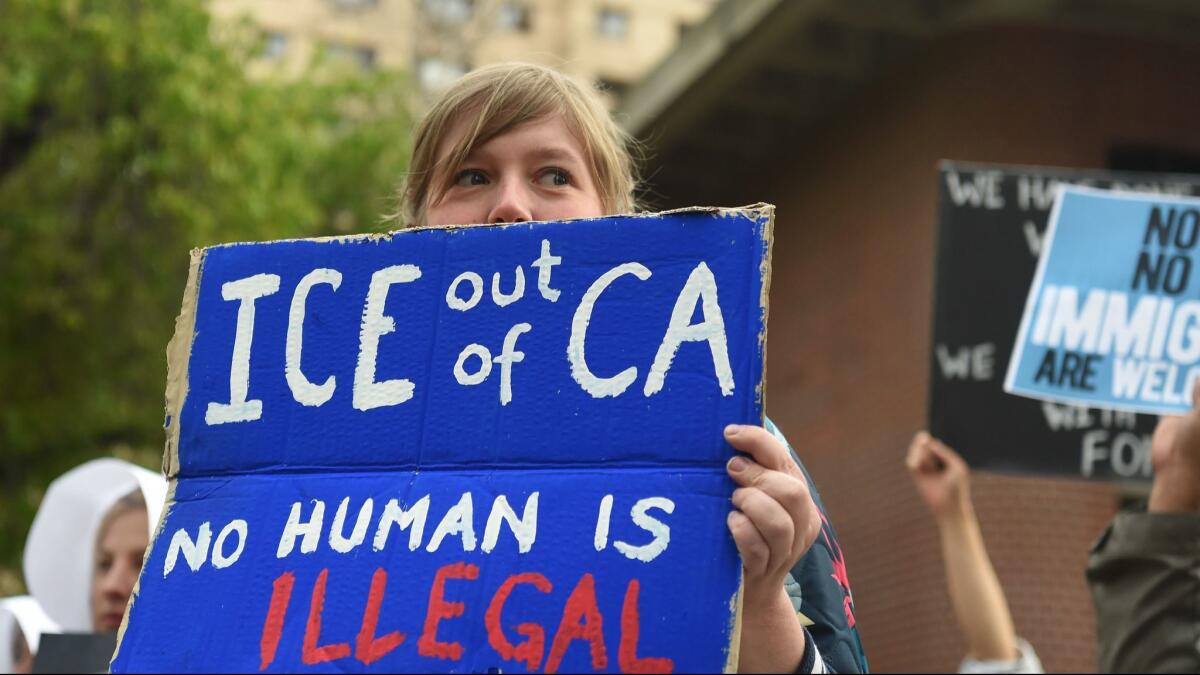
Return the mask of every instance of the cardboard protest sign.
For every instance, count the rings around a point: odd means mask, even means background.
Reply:
[[[1036,267],[1057,185],[1070,184],[1167,195],[1200,195],[1200,178],[1195,176],[990,165],[945,162],[940,167],[934,323],[930,359],[930,430],[964,455],[975,469],[1094,479],[1141,479],[1150,477],[1149,442],[1157,418],[1098,407],[1038,401],[1004,393],[1003,380]]]
[[[412,230],[384,235],[217,246],[196,252],[170,358],[166,467],[173,480],[167,510],[151,549],[112,664],[114,672],[151,671],[714,671],[735,665],[741,563],[725,524],[733,486],[723,469],[732,452],[721,433],[727,423],[762,424],[765,333],[773,207],[759,205],[739,210],[704,209],[578,221]]]
[[[1183,413],[1191,407],[1191,389],[1200,372],[1200,275],[1192,276],[1200,234],[1200,199],[1115,193],[1085,188],[1063,187],[1052,212],[1046,243],[1028,298],[1006,379],[1006,391],[1037,398],[1156,414]]]

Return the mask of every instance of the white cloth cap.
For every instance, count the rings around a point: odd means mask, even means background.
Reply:
[[[150,537],[152,537],[165,503],[167,487],[164,477],[122,460],[110,457],[87,462],[65,473],[50,484],[31,527],[24,551],[24,575],[31,594],[50,617],[67,632],[90,632],[94,630],[90,607],[90,595],[96,540],[103,517],[122,497],[140,488],[146,502]]]
[[[9,673],[13,672],[16,656],[12,649],[13,641],[13,631],[20,628],[31,653],[36,654],[41,634],[58,632],[58,627],[45,613],[35,600],[29,596],[15,596],[0,600],[0,672]]]

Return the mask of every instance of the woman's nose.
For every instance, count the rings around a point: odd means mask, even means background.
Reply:
[[[487,219],[487,223],[505,223],[524,222],[533,220],[533,211],[532,196],[527,188],[519,180],[503,180],[496,194],[496,200],[491,209]]]

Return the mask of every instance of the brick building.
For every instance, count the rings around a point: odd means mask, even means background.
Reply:
[[[928,0],[725,0],[648,78],[625,97],[619,112],[628,127],[651,146],[653,190],[648,196],[655,207],[768,201],[778,204],[768,361],[768,410],[805,458],[839,530],[856,599],[858,624],[874,671],[952,671],[965,651],[945,589],[936,527],[917,498],[901,462],[909,439],[926,421],[938,159],[1035,165],[1148,170],[1195,170],[1200,147],[1200,5],[1156,0],[1069,1]],[[1095,670],[1094,617],[1083,574],[1088,548],[1118,506],[1119,490],[1104,483],[976,474],[973,491],[985,536],[1019,631],[1036,646],[1049,672]]]

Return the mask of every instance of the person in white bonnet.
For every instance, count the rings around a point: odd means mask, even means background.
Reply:
[[[9,673],[31,673],[41,634],[58,632],[58,627],[44,612],[31,596],[15,596],[0,600],[0,672]]]
[[[89,461],[65,473],[50,484],[29,532],[24,552],[24,573],[30,593],[64,632],[110,632],[118,629],[140,572],[142,561],[166,500],[166,481],[159,475],[118,459],[105,458]]]

